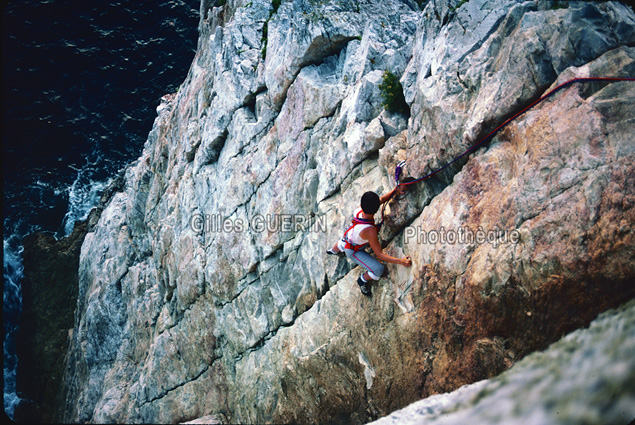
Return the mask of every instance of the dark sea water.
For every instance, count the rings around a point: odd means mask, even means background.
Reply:
[[[6,413],[12,416],[18,398],[15,392],[15,375],[16,365],[14,336],[20,312],[21,245],[24,235],[37,230],[50,232],[59,237],[69,234],[76,220],[84,219],[98,200],[102,190],[124,165],[138,157],[156,116],[156,108],[162,95],[176,91],[186,75],[196,49],[199,0],[105,1],[50,0],[46,1],[17,0],[2,3],[2,149],[3,205],[3,315],[5,335],[4,342],[4,405]]]

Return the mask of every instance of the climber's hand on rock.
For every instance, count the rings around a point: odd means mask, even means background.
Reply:
[[[410,267],[412,265],[412,261],[410,256],[406,256],[408,257],[403,258],[401,263],[403,266]]]

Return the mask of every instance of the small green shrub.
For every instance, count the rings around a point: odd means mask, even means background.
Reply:
[[[396,75],[389,71],[385,71],[382,78],[382,83],[380,83],[379,88],[381,91],[383,101],[382,104],[387,111],[405,114],[409,114],[409,108],[405,100],[402,85]]]

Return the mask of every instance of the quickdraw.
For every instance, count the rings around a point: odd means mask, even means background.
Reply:
[[[396,185],[399,185],[399,179],[401,175],[402,169],[405,165],[406,164],[406,160],[403,160],[397,164],[395,172],[395,181]]]

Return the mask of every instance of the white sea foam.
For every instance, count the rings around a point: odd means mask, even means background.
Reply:
[[[92,161],[88,160],[85,166],[78,170],[76,178],[68,189],[68,209],[64,217],[63,226],[64,236],[68,236],[72,231],[76,222],[87,219],[90,212],[97,205],[104,190],[111,182],[113,178],[103,179],[99,179],[95,178],[98,171],[97,162],[101,160],[99,153],[94,155],[96,159]]]
[[[4,280],[3,291],[3,323],[5,334],[3,343],[4,365],[3,369],[4,383],[4,409],[8,416],[11,418],[19,401],[16,391],[16,376],[17,358],[15,348],[15,337],[22,298],[21,292],[19,284],[23,276],[22,255],[23,247],[18,244],[15,237],[11,237],[3,240],[3,276]]]

